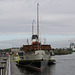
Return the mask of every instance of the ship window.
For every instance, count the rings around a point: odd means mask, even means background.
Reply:
[[[40,42],[39,44],[33,44],[33,46],[41,46]]]
[[[19,56],[23,56],[23,53],[18,53]]]
[[[37,46],[37,44],[33,44],[33,46]]]

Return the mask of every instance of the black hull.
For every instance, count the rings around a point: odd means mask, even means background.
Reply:
[[[26,61],[22,60],[24,61],[19,61],[17,65],[20,66],[28,68],[33,70],[40,71],[45,70],[43,69],[47,66],[48,62],[47,61],[35,60],[37,61],[32,60],[34,61]]]
[[[50,60],[49,62],[48,60],[48,65],[55,64],[57,62],[54,60]]]

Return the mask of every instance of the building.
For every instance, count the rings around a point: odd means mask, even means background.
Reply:
[[[16,53],[20,51],[20,48],[11,48],[11,52],[14,53]]]
[[[75,44],[74,43],[70,43],[70,48],[73,50],[71,51],[75,51]]]

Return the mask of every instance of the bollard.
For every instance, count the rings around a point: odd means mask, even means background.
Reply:
[[[1,75],[3,75],[3,72],[1,68]]]
[[[1,72],[0,75],[3,75],[3,71],[4,67],[0,66],[0,68]]]

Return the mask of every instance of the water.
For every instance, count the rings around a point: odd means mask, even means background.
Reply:
[[[19,68],[19,70],[21,74],[22,75],[75,75],[75,53],[67,55],[57,55],[55,56],[56,60],[56,64],[51,65],[46,67],[44,71],[40,72],[33,72],[35,71],[28,70],[24,68]]]

